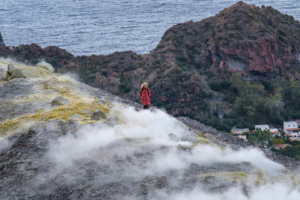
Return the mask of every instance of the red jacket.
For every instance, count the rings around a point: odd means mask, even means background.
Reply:
[[[149,88],[141,88],[140,92],[139,93],[140,98],[141,96],[142,105],[150,105],[150,98],[151,94]]]

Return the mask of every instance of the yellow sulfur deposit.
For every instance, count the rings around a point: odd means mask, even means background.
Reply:
[[[32,108],[30,114],[22,115],[22,112],[15,113],[13,118],[3,120],[0,124],[0,138],[3,139],[13,134],[27,130],[31,126],[37,123],[53,120],[61,120],[66,121],[75,120],[82,124],[86,124],[96,122],[91,119],[91,114],[96,110],[101,109],[104,113],[109,114],[111,111],[110,107],[113,107],[113,103],[104,100],[105,105],[100,105],[102,104],[92,106],[92,102],[98,98],[85,93],[83,92],[81,83],[67,77],[58,74],[52,73],[45,69],[27,66],[17,63],[13,63],[15,67],[21,69],[26,77],[26,84],[34,86],[28,86],[27,90],[30,89],[30,92],[24,94],[16,95],[1,102],[2,105],[11,107],[11,112],[16,107],[26,106]],[[51,106],[51,101],[57,96],[61,96],[69,102],[62,106]],[[6,60],[0,59],[0,72],[2,72],[2,78],[5,73],[9,62]],[[3,81],[1,83],[6,84],[8,83]],[[113,112],[111,113],[118,114],[117,112]],[[18,81],[18,79],[10,81]]]

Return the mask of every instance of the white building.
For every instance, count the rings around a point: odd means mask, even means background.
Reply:
[[[246,135],[239,135],[238,137],[239,139],[243,139],[243,140],[247,141]]]
[[[231,131],[231,133],[235,135],[239,135],[245,132],[249,132],[249,129],[247,128],[242,129],[238,129],[235,127],[233,127]]]
[[[290,141],[300,141],[299,137],[290,137],[290,139],[289,137]]]
[[[285,133],[291,133],[297,131],[299,131],[300,129],[299,130],[298,125],[296,121],[292,121],[288,122],[284,122],[283,125],[283,129]]]
[[[293,132],[289,133],[285,136],[290,137],[298,137],[299,135],[300,134],[296,132]]]
[[[274,129],[270,129],[270,131],[273,137],[277,136],[275,135],[281,136],[279,129],[272,128]]]
[[[261,129],[262,131],[270,129],[269,126],[270,125],[255,125],[255,129]]]

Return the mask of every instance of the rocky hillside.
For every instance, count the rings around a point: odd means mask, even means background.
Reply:
[[[68,77],[53,72],[52,66],[44,62],[32,67],[0,58],[0,159],[0,199],[150,199],[195,199],[200,196],[209,199],[235,198],[242,199],[256,199],[266,196],[277,200],[284,198],[292,200],[300,199],[300,180],[297,174],[298,161],[274,153],[266,149],[260,149],[238,139],[188,118],[177,119],[158,109],[142,110],[140,105],[76,81]]]
[[[81,80],[92,86],[106,90],[121,97],[139,102],[138,92],[143,81],[148,82],[153,95],[152,103],[159,107],[164,107],[167,111],[175,116],[188,116],[201,122],[212,125],[220,130],[229,131],[232,126],[251,127],[256,123],[267,123],[276,126],[281,125],[283,120],[291,119],[300,115],[295,109],[298,99],[293,98],[290,92],[286,92],[291,84],[290,79],[299,80],[299,58],[300,23],[291,16],[283,14],[269,6],[258,7],[239,2],[211,17],[198,22],[191,21],[175,25],[166,31],[156,48],[146,55],[138,55],[130,51],[126,52],[116,52],[110,55],[73,56],[68,52],[57,47],[50,46],[43,49],[36,44],[24,45],[17,47],[0,47],[0,55],[7,57],[13,57],[20,61],[31,64],[35,64],[44,59],[55,67],[56,72],[63,73],[72,72],[80,75]],[[245,94],[241,92],[240,79],[254,83],[258,83],[258,88],[262,87],[265,90],[257,94]],[[246,95],[256,97],[245,105],[243,98],[250,99]],[[218,116],[225,113],[225,119],[221,121]],[[257,98],[261,98],[260,105],[255,104]],[[232,76],[236,72],[240,72],[242,76]],[[261,91],[256,88],[250,91]],[[229,80],[233,77],[239,78]]]

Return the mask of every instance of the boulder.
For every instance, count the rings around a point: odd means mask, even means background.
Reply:
[[[97,107],[105,105],[105,102],[102,100],[94,100],[92,103],[92,108],[97,108]]]
[[[50,64],[46,62],[39,62],[41,63],[37,63],[35,67],[42,68],[47,70],[51,72],[54,72],[54,69],[51,64]]]
[[[13,64],[9,63],[11,64],[8,64],[8,69],[6,70],[10,73],[11,73],[16,69]]]
[[[13,70],[12,74],[13,78],[26,78],[20,69],[17,69]]]
[[[67,103],[68,101],[61,96],[58,96],[54,98],[51,104],[53,106],[59,105],[63,105]]]
[[[91,118],[93,120],[109,119],[108,118],[108,116],[101,110],[97,110],[93,112]]]
[[[8,81],[15,78],[26,78],[20,69],[14,67],[14,65],[10,63],[9,65],[8,63],[8,68],[6,74],[6,80]]]
[[[158,179],[157,180],[155,184],[155,187],[160,189],[166,187],[168,183],[167,181],[167,177],[165,176],[163,176]]]

